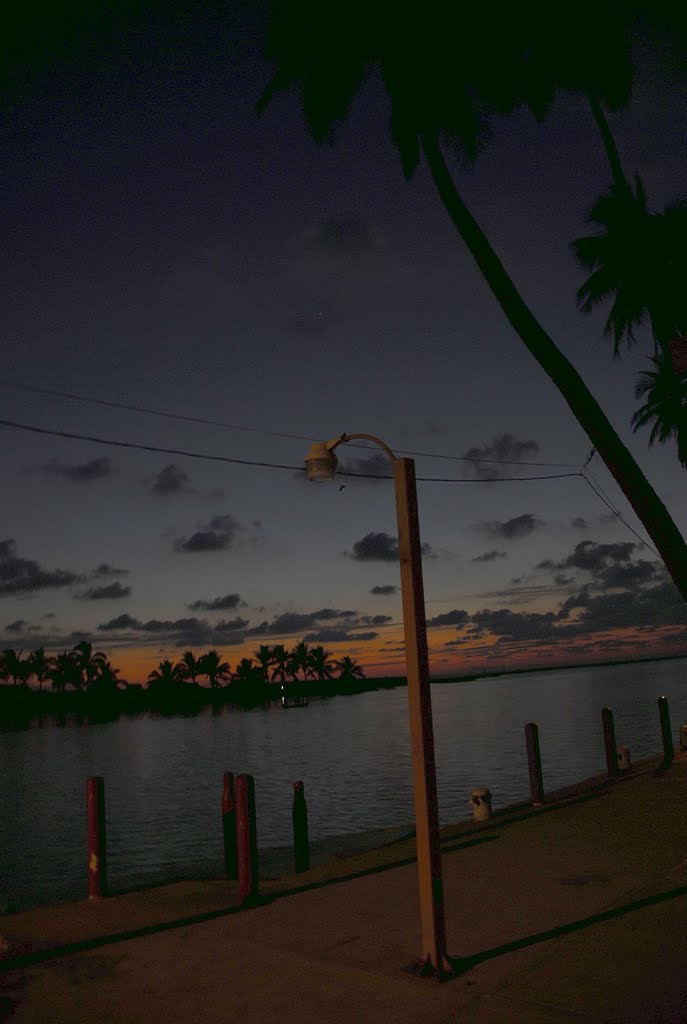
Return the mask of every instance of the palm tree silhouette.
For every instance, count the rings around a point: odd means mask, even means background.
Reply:
[[[173,664],[168,658],[161,661],[156,669],[152,670],[147,679],[148,685],[148,689],[156,693],[166,693],[175,691],[184,680],[184,668],[182,663]]]
[[[335,663],[335,668],[339,673],[339,677],[345,679],[358,677],[359,678],[364,678],[365,674],[363,669],[355,660],[348,656],[345,656]]]
[[[66,651],[56,656],[51,674],[52,685],[54,690],[58,692],[63,692],[69,684],[76,690],[80,690],[82,685],[82,674],[81,669],[74,655],[73,651]]]
[[[644,371],[639,374],[635,390],[635,398],[647,396],[646,403],[631,417],[634,431],[653,423],[649,439],[650,447],[656,442],[664,443],[672,437],[676,438],[679,462],[687,469],[687,375],[678,375],[673,368],[670,358],[660,352],[651,360],[657,368],[653,371]]]
[[[205,674],[200,667],[200,661],[196,659],[192,651],[189,650],[184,653],[181,663],[184,671],[185,678],[191,681],[195,685],[198,674]]]
[[[461,6],[426,3],[416,9],[390,2],[364,5],[358,0],[280,0],[274,0],[265,48],[277,69],[256,105],[259,115],[275,94],[295,87],[313,137],[319,142],[332,141],[334,124],[345,119],[354,96],[374,67],[380,71],[391,106],[390,129],[408,180],[423,155],[447,213],[463,239],[513,329],[560,392],[649,533],[683,597],[687,600],[687,545],[665,507],[576,370],[529,309],[480,226],[462,200],[441,149],[444,142],[470,162],[485,144],[491,115],[508,115],[521,102],[542,118],[557,88],[584,92],[600,111],[602,103],[613,109],[623,105],[630,93],[632,70],[626,30],[635,11],[632,5],[600,5],[587,0],[576,6],[569,32],[577,34],[577,44],[567,47],[568,60],[556,60],[546,47],[562,34],[538,4],[499,5],[497,17],[488,5]]]
[[[599,229],[595,234],[578,239],[571,244],[583,269],[593,272],[576,293],[582,312],[589,313],[600,303],[613,299],[604,333],[613,336],[615,355],[619,354],[620,343],[624,339],[628,346],[637,341],[634,329],[648,322],[654,341],[654,357],[659,350],[668,353],[668,342],[681,333],[680,325],[687,325],[687,245],[687,205],[678,202],[668,205],[661,214],[649,213],[644,186],[637,175],[635,191],[620,189],[615,185],[595,203],[588,220]]]
[[[0,664],[3,678],[7,679],[11,677],[15,686],[20,682],[25,683],[28,678],[30,671],[28,660],[22,660],[22,650],[18,654],[13,648],[8,648],[3,650]]]
[[[272,648],[266,645],[260,645],[259,649],[254,652],[254,657],[259,664],[263,679],[266,684],[269,680],[269,671],[273,662],[273,652]]]
[[[294,682],[298,680],[298,671],[303,671],[303,679],[306,680],[311,673],[309,661],[309,649],[307,643],[301,641],[292,649],[289,671]]]
[[[41,692],[43,683],[46,679],[50,678],[54,665],[54,660],[51,656],[46,656],[44,648],[40,647],[31,653],[28,658],[29,670],[29,674],[35,676],[39,686]]]
[[[229,679],[231,674],[229,664],[221,661],[221,655],[214,649],[201,656],[198,662],[198,672],[207,676],[210,683],[211,688],[219,687],[219,679]]]
[[[275,667],[271,677],[274,682],[277,678],[284,685],[287,674],[289,674],[289,667],[291,660],[291,653],[281,644],[272,647],[272,662]]]
[[[331,652],[325,651],[321,645],[310,649],[308,656],[308,666],[315,677],[320,681],[327,679],[331,679],[336,665],[330,660],[331,656]]]
[[[253,684],[262,681],[262,677],[261,670],[254,666],[252,659],[243,657],[237,665],[233,678],[234,682],[241,684]]]
[[[105,653],[101,651],[93,651],[91,642],[83,640],[74,646],[71,653],[73,661],[79,672],[79,688],[85,687],[87,691],[98,676],[101,667],[108,661]]]

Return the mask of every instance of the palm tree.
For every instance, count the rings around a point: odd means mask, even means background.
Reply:
[[[289,667],[291,660],[291,653],[281,644],[272,647],[272,662],[275,666],[272,676],[272,681],[278,679],[283,685],[289,671]]]
[[[109,695],[116,691],[120,682],[117,678],[120,670],[112,665],[108,659],[104,659],[106,661],[98,663],[97,674],[91,681],[90,692],[100,695]]]
[[[339,674],[339,678],[347,679],[356,677],[360,678],[364,678],[365,674],[363,669],[355,660],[348,656],[344,656],[343,658],[336,662],[335,667]]]
[[[229,679],[231,674],[229,664],[221,661],[221,655],[215,650],[210,650],[206,654],[202,655],[198,662],[198,672],[207,676],[210,683],[211,689],[220,686],[219,679]]]
[[[184,668],[181,662],[174,664],[168,659],[161,661],[156,669],[152,670],[147,679],[148,685],[148,689],[154,692],[166,693],[178,689],[179,685],[183,683],[184,679]]]
[[[108,661],[105,653],[101,651],[93,651],[91,642],[81,641],[73,647],[71,652],[73,660],[78,669],[80,678],[79,687],[88,690],[98,675],[100,668]]]
[[[289,667],[289,672],[294,682],[298,680],[298,672],[302,670],[305,681],[311,673],[311,668],[309,662],[309,649],[307,643],[301,641],[292,649]]]
[[[59,692],[63,692],[69,684],[76,690],[80,690],[82,685],[82,676],[81,669],[74,655],[73,651],[65,651],[55,658],[51,673],[51,677],[53,689]]]
[[[687,545],[665,507],[576,370],[529,309],[477,221],[463,202],[442,152],[443,141],[472,161],[485,143],[489,111],[505,115],[524,102],[541,117],[557,87],[581,91],[612,108],[621,106],[629,91],[632,71],[625,32],[638,4],[583,4],[587,18],[577,5],[574,15],[580,26],[578,52],[558,70],[556,59],[544,59],[547,38],[540,5],[499,5],[497,17],[488,5],[424,4],[416,10],[390,1],[363,5],[350,0],[322,4],[320,0],[274,0],[266,44],[267,54],[275,61],[277,70],[258,101],[259,114],[276,93],[296,87],[310,129],[317,142],[331,141],[335,123],[344,119],[355,94],[375,65],[381,73],[391,106],[390,130],[408,180],[423,154],[446,212],[466,244],[511,326],[561,393],[648,532],[682,596],[687,600]],[[606,60],[594,39],[605,38]]]
[[[656,371],[644,371],[639,374],[635,390],[635,397],[648,396],[645,404],[633,414],[632,423],[634,431],[653,423],[649,439],[650,447],[656,442],[663,443],[674,436],[677,442],[678,458],[683,467],[687,469],[687,375],[677,375],[670,360],[665,354],[658,353],[652,360],[656,368]]]
[[[687,325],[687,246],[687,204],[677,202],[670,205],[660,214],[649,213],[642,180],[637,175],[635,191],[620,189],[615,183],[610,191],[599,199],[590,212],[589,221],[599,229],[596,233],[573,241],[573,248],[582,267],[592,273],[576,293],[582,312],[589,313],[599,304],[613,299],[604,333],[614,337],[614,351],[617,356],[622,339],[629,345],[636,341],[635,328],[648,322],[654,341],[654,356],[660,350],[667,354],[669,341],[681,333],[681,325]]]
[[[29,669],[29,674],[35,676],[38,682],[40,691],[45,680],[50,677],[54,664],[54,660],[51,656],[46,656],[44,649],[41,647],[32,652],[28,659]]]
[[[254,656],[258,663],[265,683],[269,682],[269,672],[270,668],[273,663],[273,649],[266,645],[261,645],[258,650],[254,652]]]
[[[25,684],[30,672],[28,659],[21,660],[22,650],[18,653],[13,649],[9,648],[2,651],[1,660],[1,669],[3,678],[7,679],[11,677],[15,686],[20,682]]]
[[[240,684],[253,684],[263,681],[261,670],[255,667],[251,658],[242,658],[238,664],[233,676],[233,682]]]
[[[186,679],[190,680],[195,685],[198,674],[205,674],[200,667],[200,659],[196,659],[192,651],[185,651],[181,662]]]
[[[331,652],[325,651],[322,646],[318,646],[311,649],[308,655],[308,666],[316,678],[320,681],[327,679],[331,679],[336,665],[330,660],[331,656]]]

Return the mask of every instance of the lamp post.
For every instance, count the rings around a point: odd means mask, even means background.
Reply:
[[[393,463],[396,500],[404,628],[416,830],[422,945],[422,958],[413,968],[416,972],[441,977],[453,972],[446,953],[445,925],[432,716],[420,541],[414,459],[396,457],[388,446],[372,434],[343,434],[331,441],[313,443],[305,460],[309,480],[334,479],[337,463],[334,449],[339,445],[355,439],[366,439],[380,446]]]

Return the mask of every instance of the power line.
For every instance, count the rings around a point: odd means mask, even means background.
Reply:
[[[584,479],[594,492],[612,512],[640,542],[644,546],[660,559],[660,555],[649,543],[645,541],[623,517],[620,513],[604,495],[599,485],[592,482],[587,470],[578,474]]]
[[[221,462],[270,468],[286,469],[299,472],[305,472],[305,467],[222,456],[132,442],[112,440],[96,436],[39,427],[8,420],[0,419],[0,426],[28,431],[45,435],[85,441],[100,444],[146,451]],[[491,481],[477,480],[473,478],[436,478],[418,477],[417,481],[445,483],[487,483],[510,482],[569,477],[582,475],[577,471],[572,473],[510,478],[501,478]],[[341,470],[339,475],[377,479],[394,479],[390,476]]]
[[[318,441],[322,439],[309,435],[299,435],[228,423],[223,421],[154,409],[147,407],[96,398],[56,389],[45,388],[37,385],[21,384],[16,382],[0,381],[1,386],[11,387],[30,392],[68,399],[111,408],[116,408],[160,417],[205,425],[218,426],[225,429],[256,433],[295,440]],[[565,463],[528,462],[465,456],[461,457],[443,454],[395,449],[401,454],[419,457],[432,458],[473,463],[483,463],[505,465],[530,466],[550,468],[573,468],[576,464]],[[367,449],[368,445],[351,443],[351,447]]]

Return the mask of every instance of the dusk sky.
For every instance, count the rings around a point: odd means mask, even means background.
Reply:
[[[592,446],[562,398],[508,324],[444,210],[425,165],[406,183],[388,131],[388,101],[373,75],[329,148],[312,142],[295,95],[279,95],[258,120],[254,107],[272,72],[261,46],[267,6],[259,2],[226,7],[171,4],[144,17],[123,16],[117,32],[94,31],[84,44],[44,49],[43,59],[8,69],[2,80],[1,309],[4,342],[1,372],[0,648],[63,650],[84,638],[106,652],[129,681],[142,681],[161,659],[217,647],[232,667],[262,644],[322,644],[337,657],[352,655],[373,675],[404,673],[393,482],[345,475],[329,484],[307,482],[302,464],[311,440],[367,431],[416,461],[432,674],[687,652],[687,611],[627,502],[597,455],[586,468],[607,505],[580,474]],[[574,294],[584,279],[569,242],[587,232],[586,213],[611,180],[598,132],[584,99],[560,96],[544,125],[524,111],[496,124],[492,142],[471,168],[452,163],[458,187],[536,315],[584,378],[682,530],[687,531],[687,475],[677,461],[675,442],[648,448],[648,431],[631,432],[634,379],[652,350],[649,335],[615,361],[602,310],[588,317],[578,311]],[[670,41],[637,43],[638,78],[630,108],[609,118],[627,174],[641,173],[654,210],[685,194],[687,88],[671,80]],[[385,457],[350,445],[338,449],[341,470],[390,476]],[[59,431],[102,440],[56,437]]]

